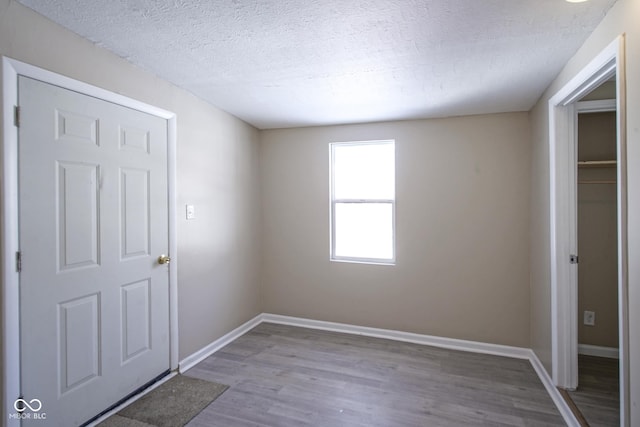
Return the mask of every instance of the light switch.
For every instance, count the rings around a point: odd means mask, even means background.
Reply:
[[[195,219],[195,206],[193,205],[186,205],[186,219],[189,220]]]

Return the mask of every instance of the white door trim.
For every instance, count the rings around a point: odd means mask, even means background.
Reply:
[[[569,255],[577,250],[577,228],[576,211],[577,177],[575,128],[576,100],[611,77],[616,76],[617,143],[618,249],[619,325],[620,359],[620,404],[621,426],[629,426],[629,386],[628,317],[627,242],[628,238],[627,223],[626,89],[624,36],[620,35],[549,100],[550,215],[550,239],[552,343],[552,375],[555,385],[569,389],[577,387],[577,266],[569,263]]]
[[[30,77],[51,84],[98,98],[166,119],[168,123],[168,184],[169,216],[169,251],[171,262],[169,270],[170,367],[172,371],[178,368],[178,356],[177,273],[178,260],[177,251],[176,167],[176,114],[82,82],[6,57],[2,57],[2,104],[3,110],[2,123],[3,141],[1,165],[3,184],[1,189],[0,230],[2,237],[2,275],[1,279],[3,330],[2,378],[3,406],[9,410],[20,393],[19,296],[19,276],[15,267],[15,255],[19,248],[18,221],[18,129],[14,124],[14,106],[18,104],[17,80],[19,75]],[[7,417],[0,421],[0,425],[18,426],[20,421]]]

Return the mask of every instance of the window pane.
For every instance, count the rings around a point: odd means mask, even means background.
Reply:
[[[366,258],[391,260],[393,256],[393,246],[392,203],[335,203],[335,256],[340,257]]]
[[[395,151],[393,143],[377,143],[375,144],[360,144],[356,145],[342,144],[333,145],[334,155],[333,173],[334,177],[334,199],[393,199],[395,186]]]

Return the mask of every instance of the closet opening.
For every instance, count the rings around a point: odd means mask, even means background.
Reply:
[[[617,182],[618,169],[616,91],[614,76],[575,103],[575,133],[577,152],[577,190],[576,194],[577,234],[577,305],[576,309],[578,330],[577,336],[578,356],[577,366],[578,380],[576,389],[567,391],[567,396],[576,416],[583,425],[594,426],[620,425],[619,341],[618,272],[618,215]]]

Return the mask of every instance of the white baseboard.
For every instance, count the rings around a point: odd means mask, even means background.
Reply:
[[[579,427],[580,423],[576,419],[533,350],[527,348],[486,343],[383,329],[279,315],[267,313],[262,313],[254,318],[181,361],[178,367],[181,373],[187,370],[258,325],[264,322],[359,335],[432,346],[442,348],[486,354],[529,360],[531,364],[558,410],[569,427]]]
[[[373,337],[450,349],[502,356],[523,359],[529,359],[529,349],[525,348],[493,344],[434,336],[399,331],[323,321],[264,313],[262,322],[281,324],[330,331]]]
[[[578,353],[585,355],[602,357],[607,358],[619,359],[619,350],[618,348],[598,346],[585,344],[578,344]]]
[[[552,379],[533,350],[530,350],[529,360],[531,364],[552,400],[556,406],[568,427],[579,427],[582,425],[575,417],[572,411],[557,388],[554,384]]]
[[[179,363],[179,372],[182,373],[194,366],[217,351],[235,340],[256,326],[263,322],[261,313],[255,317],[230,332],[226,334],[189,356],[188,356]]]

